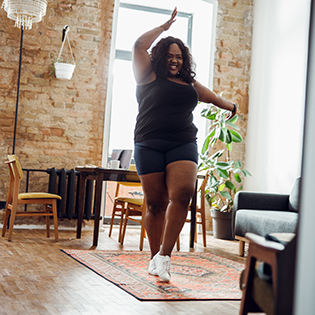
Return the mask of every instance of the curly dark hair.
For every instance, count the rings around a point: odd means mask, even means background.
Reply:
[[[179,47],[182,53],[183,61],[183,66],[181,72],[177,75],[182,78],[185,82],[190,83],[194,82],[196,74],[193,69],[195,66],[191,55],[189,49],[180,39],[171,36],[162,39],[152,48],[151,57],[153,69],[157,76],[163,77],[167,77],[169,75],[168,70],[167,63],[167,59],[169,48],[171,44],[176,43]]]

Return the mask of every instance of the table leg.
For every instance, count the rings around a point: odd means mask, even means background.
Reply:
[[[196,221],[196,211],[197,193],[197,179],[196,182],[194,194],[192,198],[191,205],[191,218],[190,235],[190,248],[194,248],[195,235]]]
[[[95,216],[94,221],[94,229],[93,242],[93,246],[97,246],[98,242],[99,229],[100,213],[101,203],[102,189],[102,185],[103,181],[102,174],[99,174],[96,181],[95,193],[94,212]]]
[[[83,207],[85,191],[85,186],[86,178],[83,173],[84,172],[80,172],[79,179],[78,177],[79,183],[79,189],[78,204],[77,223],[77,238],[81,238],[81,234],[83,217]]]

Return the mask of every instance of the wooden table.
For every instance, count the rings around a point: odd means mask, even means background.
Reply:
[[[139,176],[136,171],[127,170],[119,169],[113,169],[94,167],[76,167],[76,170],[80,172],[79,179],[78,213],[77,230],[77,238],[81,238],[81,234],[83,217],[83,207],[85,196],[85,190],[86,180],[91,180],[95,181],[94,213],[95,216],[94,221],[93,246],[97,246],[98,242],[99,229],[100,213],[101,206],[102,188],[103,181],[140,182]],[[190,247],[193,248],[194,246],[196,216],[196,212],[197,180],[196,183],[195,192],[192,199],[191,206],[191,215],[190,238]],[[205,178],[201,176],[198,175],[198,178]]]

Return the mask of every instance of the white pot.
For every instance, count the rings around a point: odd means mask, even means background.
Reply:
[[[75,68],[75,64],[63,63],[56,62],[54,65],[55,67],[55,72],[56,78],[61,79],[66,79],[70,80],[72,77]]]

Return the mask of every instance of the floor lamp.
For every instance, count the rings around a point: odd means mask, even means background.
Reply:
[[[33,23],[40,22],[46,13],[47,1],[45,0],[4,0],[2,4],[2,8],[7,12],[7,17],[10,19],[15,21],[15,26],[21,29],[20,51],[17,90],[15,117],[14,129],[12,154],[16,153],[15,152],[15,146],[17,125],[18,111],[19,100],[20,82],[21,69],[22,59],[22,55],[23,37],[24,29],[31,29]]]

